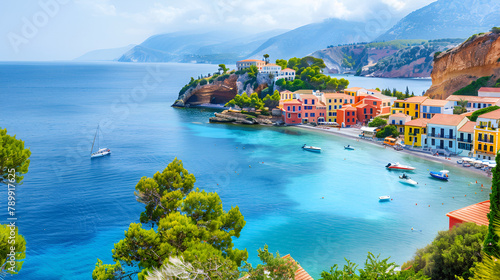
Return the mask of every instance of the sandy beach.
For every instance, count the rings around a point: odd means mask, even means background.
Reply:
[[[313,127],[308,125],[297,125],[298,128],[310,130],[322,133],[331,134],[353,139],[374,145],[379,146],[383,146],[381,142],[377,142],[366,139],[360,138],[359,136],[361,133],[361,129],[355,128],[342,128],[342,129],[330,127],[322,126]],[[398,152],[409,154],[417,157],[436,162],[445,164],[451,166],[457,166],[457,160],[461,159],[464,156],[451,156],[448,160],[443,156],[434,156],[430,154],[412,151],[404,149]],[[492,178],[485,171],[471,167],[467,169],[480,175],[488,178]]]

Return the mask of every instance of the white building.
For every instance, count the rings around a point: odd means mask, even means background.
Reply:
[[[287,81],[293,81],[295,78],[296,71],[292,69],[288,68],[282,70],[281,69],[279,73],[275,78],[274,77],[275,81],[280,79],[284,79]]]
[[[500,97],[500,88],[482,87],[478,90],[478,96],[481,97]]]
[[[433,149],[444,149],[456,154],[459,152],[457,139],[459,135],[459,131],[469,120],[466,116],[460,115],[435,114],[427,123],[427,146]]]
[[[475,96],[457,95],[451,95],[445,100],[454,101],[453,106],[457,106],[459,101],[464,100],[468,101],[466,108],[468,113],[469,112],[473,112],[480,109],[492,106],[500,106],[500,97]]]

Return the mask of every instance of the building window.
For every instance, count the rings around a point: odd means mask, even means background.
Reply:
[[[412,142],[413,140],[412,139],[414,138],[410,137],[409,136],[409,141]]]
[[[337,107],[338,106],[334,105],[334,109],[337,109]]]
[[[315,113],[311,113],[310,115],[311,117],[315,117]]]
[[[308,117],[308,113],[305,113],[305,117],[307,118]]]
[[[350,116],[350,112],[347,112],[347,116]]]
[[[332,102],[330,98],[328,102],[329,103],[331,103]]]
[[[482,148],[482,144],[478,144],[478,150],[481,150]]]
[[[299,113],[298,116],[298,118],[301,118],[301,113]]]
[[[490,152],[493,152],[493,146],[490,146]]]
[[[292,118],[291,117],[291,114],[289,112],[288,114],[288,119]]]
[[[304,102],[304,104],[308,104],[307,100],[308,101],[309,100],[305,99]]]
[[[339,99],[339,102],[342,103],[342,100],[344,99]]]
[[[370,114],[373,114],[373,108],[370,108]]]
[[[364,114],[368,113],[367,112],[365,107],[364,110]]]
[[[290,111],[290,106],[287,106],[287,111]]]
[[[337,101],[337,99],[334,99],[334,103],[338,102]]]
[[[329,110],[333,109],[332,108],[331,104],[330,106],[329,104]]]
[[[341,109],[342,107],[342,105],[339,105],[338,108]]]
[[[453,148],[453,142],[451,141],[449,141],[449,148]]]
[[[291,107],[293,108],[293,112],[297,111],[296,110],[296,107],[295,106]]]
[[[313,99],[311,103],[313,106],[315,104],[315,100]]]
[[[435,146],[435,140],[433,137],[431,140],[431,145],[434,146]]]

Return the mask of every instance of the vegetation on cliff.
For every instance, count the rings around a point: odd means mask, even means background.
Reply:
[[[487,86],[488,82],[491,78],[491,76],[485,76],[473,81],[468,85],[453,93],[452,95],[463,95],[474,96],[478,96],[478,90],[482,87],[483,87]]]
[[[276,90],[272,96],[268,94],[263,99],[259,98],[258,93],[252,93],[249,97],[245,91],[242,95],[236,95],[234,99],[230,100],[229,102],[224,105],[227,107],[234,107],[238,106],[240,108],[252,108],[257,110],[261,110],[266,113],[268,109],[272,109],[277,107],[280,99],[280,93]]]

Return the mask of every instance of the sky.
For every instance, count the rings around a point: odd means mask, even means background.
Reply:
[[[139,44],[152,35],[179,31],[202,32],[218,30],[227,30],[245,33],[256,33],[277,29],[292,29],[329,18],[337,18],[356,21],[368,21],[383,22],[387,29],[407,14],[436,0],[175,0],[43,0],[0,0],[0,61],[36,61],[71,60],[89,51],[100,49],[123,47],[132,44]],[[384,17],[383,21],[378,17]]]

